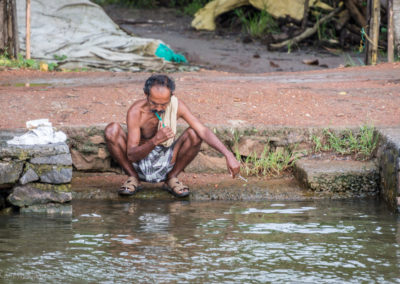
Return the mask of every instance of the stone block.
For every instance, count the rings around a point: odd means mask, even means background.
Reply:
[[[372,161],[363,162],[359,161],[339,160],[326,160],[300,159],[295,164],[295,176],[300,182],[308,188],[314,191],[321,192],[346,193],[346,195],[357,195],[361,193],[376,194],[378,193],[379,183],[379,173],[377,165]]]
[[[54,155],[67,154],[70,152],[67,143],[59,143],[40,145],[22,145],[18,146],[12,145],[8,145],[6,141],[0,141],[0,157],[3,158],[8,157],[19,160],[25,160],[29,159],[33,157],[44,156],[50,156]]]
[[[22,185],[26,184],[30,182],[37,181],[39,180],[39,177],[33,169],[29,168],[23,175],[20,179],[19,181]]]
[[[202,173],[208,172],[211,173],[226,173],[227,171],[226,161],[224,157],[213,157],[205,155],[204,154],[200,152],[192,162],[186,167],[185,172]]]
[[[51,171],[44,172],[44,173],[40,175],[40,181],[44,183],[54,184],[58,184],[69,183],[72,179],[72,167],[66,168],[61,167],[57,166],[53,166]]]
[[[72,149],[71,152],[74,167],[78,170],[85,171],[83,170],[98,171],[105,171],[110,170],[111,166],[111,159],[107,154],[107,157],[104,156],[103,153],[99,153],[98,149],[96,154],[85,154],[74,149]]]
[[[25,207],[20,208],[20,212],[23,213],[34,213],[51,214],[72,215],[72,205],[61,204],[57,203],[49,203],[47,204],[43,204],[33,205]]]
[[[89,139],[90,142],[94,144],[105,144],[105,140],[103,136],[97,135],[93,135],[95,136],[91,136]]]
[[[97,153],[98,158],[102,159],[103,160],[104,160],[110,157],[110,154],[103,148],[99,148],[98,151],[98,155]]]
[[[244,137],[246,138],[241,138],[238,143],[237,148],[241,156],[249,156],[254,155],[255,152],[259,158],[264,151],[265,147],[266,148],[268,152],[269,146],[268,141],[262,139],[250,138]]]
[[[14,187],[11,194],[7,198],[9,202],[15,206],[22,207],[34,205],[39,204],[45,204],[54,202],[59,203],[63,203],[68,202],[72,200],[72,196],[71,192],[53,191],[47,191],[36,188],[34,184],[26,184],[28,185],[18,186]]]
[[[21,161],[13,161],[1,162],[0,160],[0,185],[3,184],[10,184],[15,183],[19,179],[22,172],[24,163]]]
[[[44,191],[48,191],[65,192],[71,192],[71,185],[70,183],[64,184],[55,184],[41,183],[37,182],[35,183],[30,183],[31,186],[41,190]]]
[[[72,179],[72,167],[70,166],[51,165],[26,163],[26,170],[27,172],[30,168],[31,169],[39,176],[41,182],[53,184],[60,184],[69,183]]]
[[[70,154],[68,153],[69,154],[64,154],[56,155],[45,157],[35,157],[31,159],[30,158],[30,163],[35,164],[40,164],[59,165],[72,165],[72,159]]]

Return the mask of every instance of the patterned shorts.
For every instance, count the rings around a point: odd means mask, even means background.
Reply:
[[[173,155],[173,150],[175,145],[175,141],[170,147],[166,147],[159,145],[157,146],[150,152],[148,156],[141,160],[136,163],[133,163],[133,167],[138,174],[140,180],[153,183],[164,181],[166,180],[168,174],[173,168],[174,164],[171,164],[171,160]]]

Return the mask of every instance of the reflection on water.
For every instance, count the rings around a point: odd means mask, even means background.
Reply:
[[[73,203],[73,217],[33,215],[0,216],[0,282],[59,282],[110,283],[121,282],[132,283],[167,282],[182,283],[263,283],[267,282],[350,283],[370,282],[389,283],[400,283],[400,217],[386,210],[378,201],[258,202],[171,202],[129,200],[125,201],[81,201]]]

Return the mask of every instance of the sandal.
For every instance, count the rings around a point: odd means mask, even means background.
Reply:
[[[162,189],[167,191],[176,197],[180,197],[180,198],[188,196],[190,194],[189,189],[189,187],[180,182],[176,177],[174,177],[165,182],[162,188]]]
[[[124,195],[127,196],[135,194],[143,188],[140,184],[139,186],[139,182],[137,178],[133,176],[130,176],[124,183],[120,188],[118,192],[120,195]]]

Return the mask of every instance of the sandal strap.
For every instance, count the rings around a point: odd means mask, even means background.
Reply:
[[[139,185],[139,181],[136,177],[132,176],[131,176],[125,181],[124,185],[127,184],[131,184],[135,186],[138,186]]]
[[[135,192],[138,188],[139,184],[139,182],[137,178],[133,176],[130,176],[124,183],[120,188],[120,190],[127,190],[131,192]]]
[[[183,183],[178,180],[179,179],[175,177],[168,180],[167,183],[170,188],[177,193],[179,193],[186,189],[189,190],[189,187],[183,184]]]

